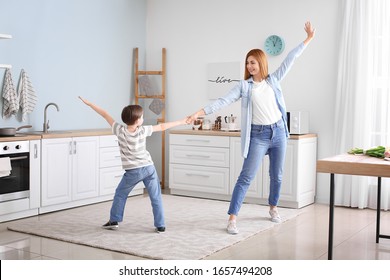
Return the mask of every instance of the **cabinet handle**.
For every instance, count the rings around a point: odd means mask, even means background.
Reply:
[[[187,142],[202,142],[209,143],[210,141],[211,140],[201,139],[186,139]]]
[[[38,157],[38,149],[37,144],[34,144],[34,159],[37,159]]]
[[[187,176],[194,176],[208,178],[211,176],[203,174],[190,173],[186,173]]]
[[[74,151],[73,153],[76,154],[77,152],[77,142],[75,141],[73,141]]]
[[[206,155],[191,154],[187,154],[186,157],[188,157],[195,158],[193,157],[198,158],[210,158],[210,156]]]

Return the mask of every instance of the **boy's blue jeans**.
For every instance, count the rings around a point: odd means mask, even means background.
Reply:
[[[163,204],[162,203],[161,191],[159,179],[154,165],[151,165],[143,167],[127,170],[123,176],[116,190],[113,202],[110,213],[110,221],[122,222],[123,218],[125,205],[129,194],[135,186],[137,184],[142,181],[147,189],[150,199],[152,207],[154,219],[154,227],[165,227]]]
[[[268,201],[269,205],[277,206],[280,194],[281,185],[282,181],[287,141],[284,125],[282,119],[276,123],[271,125],[252,125],[251,127],[250,144],[247,158],[244,161],[242,169],[234,188],[228,214],[238,215],[240,209],[247,191],[261,164],[265,155],[268,154],[270,162],[269,170],[270,182],[270,191]]]

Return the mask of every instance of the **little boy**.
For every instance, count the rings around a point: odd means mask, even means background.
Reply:
[[[160,182],[154,164],[150,155],[146,148],[146,137],[151,136],[153,132],[162,131],[180,125],[186,124],[187,118],[177,121],[154,125],[142,126],[144,120],[142,107],[138,105],[129,105],[124,108],[121,115],[122,120],[126,125],[119,124],[103,109],[85,99],[79,97],[83,102],[94,110],[106,120],[112,128],[113,132],[118,138],[121,155],[122,165],[125,172],[116,190],[110,213],[110,218],[108,222],[102,226],[105,229],[118,229],[118,223],[122,222],[123,218],[125,205],[129,194],[137,183],[143,182],[148,192],[150,198],[153,211],[154,221],[154,225],[158,233],[165,231],[165,224],[161,193]]]

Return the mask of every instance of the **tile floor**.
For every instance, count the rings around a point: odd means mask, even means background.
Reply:
[[[222,260],[226,259],[235,260],[327,260],[328,222],[328,205],[314,204],[301,209],[298,217],[284,223],[207,257],[210,260]],[[341,260],[390,260],[390,239],[380,239],[379,243],[375,244],[375,231],[376,211],[368,209],[363,210],[340,207],[335,207],[334,241],[333,258]],[[52,259],[71,260],[111,260],[142,259],[135,256],[64,242],[15,232],[7,230],[7,222],[0,223],[0,260]],[[390,212],[381,212],[381,234],[390,235]]]

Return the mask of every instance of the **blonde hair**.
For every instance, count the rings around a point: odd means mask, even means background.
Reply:
[[[268,74],[268,61],[266,55],[262,50],[258,49],[252,49],[247,53],[245,61],[245,70],[244,79],[246,80],[251,77],[251,75],[248,70],[246,66],[247,62],[249,56],[253,56],[255,59],[259,64],[261,79],[263,79],[267,78]]]

